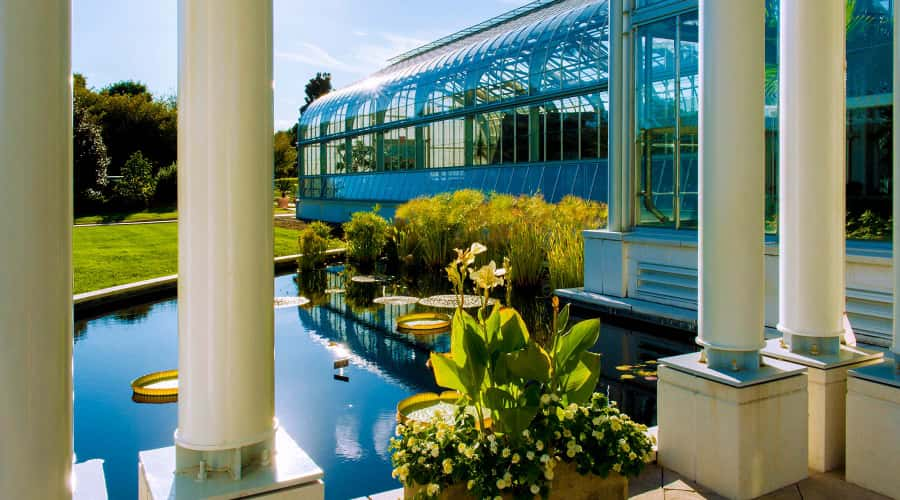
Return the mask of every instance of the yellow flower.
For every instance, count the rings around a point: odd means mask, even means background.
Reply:
[[[516,453],[517,454],[513,454],[511,460],[513,464],[516,464],[520,462],[520,455]]]
[[[474,486],[475,483],[474,480],[469,480],[467,483],[467,488],[468,490],[472,490]]]
[[[440,486],[437,484],[432,483],[427,486],[427,494],[430,496],[436,496],[440,491]]]
[[[613,465],[612,469],[616,472],[621,472],[621,464],[616,463],[618,464]]]
[[[496,276],[496,264],[493,260],[476,271],[474,268],[469,268],[469,276],[476,284],[480,289],[489,290],[498,286],[502,286],[504,282],[503,278]]]
[[[442,463],[442,469],[444,473],[448,475],[453,473],[453,464],[451,459],[445,459]]]
[[[540,488],[538,485],[534,484],[533,483],[530,487],[530,490],[533,495],[538,495],[540,492]]]
[[[535,455],[534,452],[530,451],[529,450],[526,454],[526,456],[528,459],[529,460],[533,460]]]
[[[496,484],[497,488],[501,490],[505,488],[507,486],[504,480],[502,479],[498,479],[496,482]]]
[[[507,458],[509,457],[511,452],[509,448],[504,448],[502,451],[502,456],[503,458]]]

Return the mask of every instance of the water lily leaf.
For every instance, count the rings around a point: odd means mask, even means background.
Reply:
[[[633,368],[632,367],[631,365],[618,365],[620,366],[616,366],[616,370],[619,371],[629,371]]]
[[[620,376],[621,381],[622,380],[628,380],[635,379],[635,376],[630,374],[624,374]]]
[[[558,338],[554,355],[554,369],[560,371],[559,378],[563,377],[565,373],[573,369],[578,362],[580,354],[586,351],[596,343],[599,335],[600,325],[600,319],[584,320],[575,325],[564,335]]]

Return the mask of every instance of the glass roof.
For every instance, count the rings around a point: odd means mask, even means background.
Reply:
[[[607,80],[608,42],[608,9],[606,0],[585,5],[500,34],[416,64],[366,79],[350,86],[330,93],[315,101],[300,118],[304,140],[319,137],[323,130],[326,135],[450,111],[467,106],[476,106],[573,88],[599,85]]]

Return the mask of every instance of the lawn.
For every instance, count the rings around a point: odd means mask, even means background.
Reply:
[[[177,223],[161,223],[157,224],[75,227],[73,233],[74,290],[75,294],[177,273]],[[296,254],[298,229],[275,226],[275,256]]]
[[[160,207],[134,212],[122,212],[87,215],[82,215],[75,218],[74,222],[76,225],[91,224],[106,224],[128,222],[140,222],[163,221],[176,220],[179,216],[175,207]],[[295,214],[295,209],[281,209],[276,206],[272,209],[274,214]]]

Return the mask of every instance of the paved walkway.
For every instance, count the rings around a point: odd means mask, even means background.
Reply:
[[[649,464],[640,476],[630,481],[629,486],[630,498],[634,500],[725,500],[725,498],[709,491],[698,485],[684,479],[676,473],[662,468],[655,464]],[[811,474],[809,478],[801,482],[761,497],[759,500],[891,500],[886,497],[846,482],[841,471],[821,474]],[[358,500],[396,500],[402,498],[402,488],[366,497]]]

